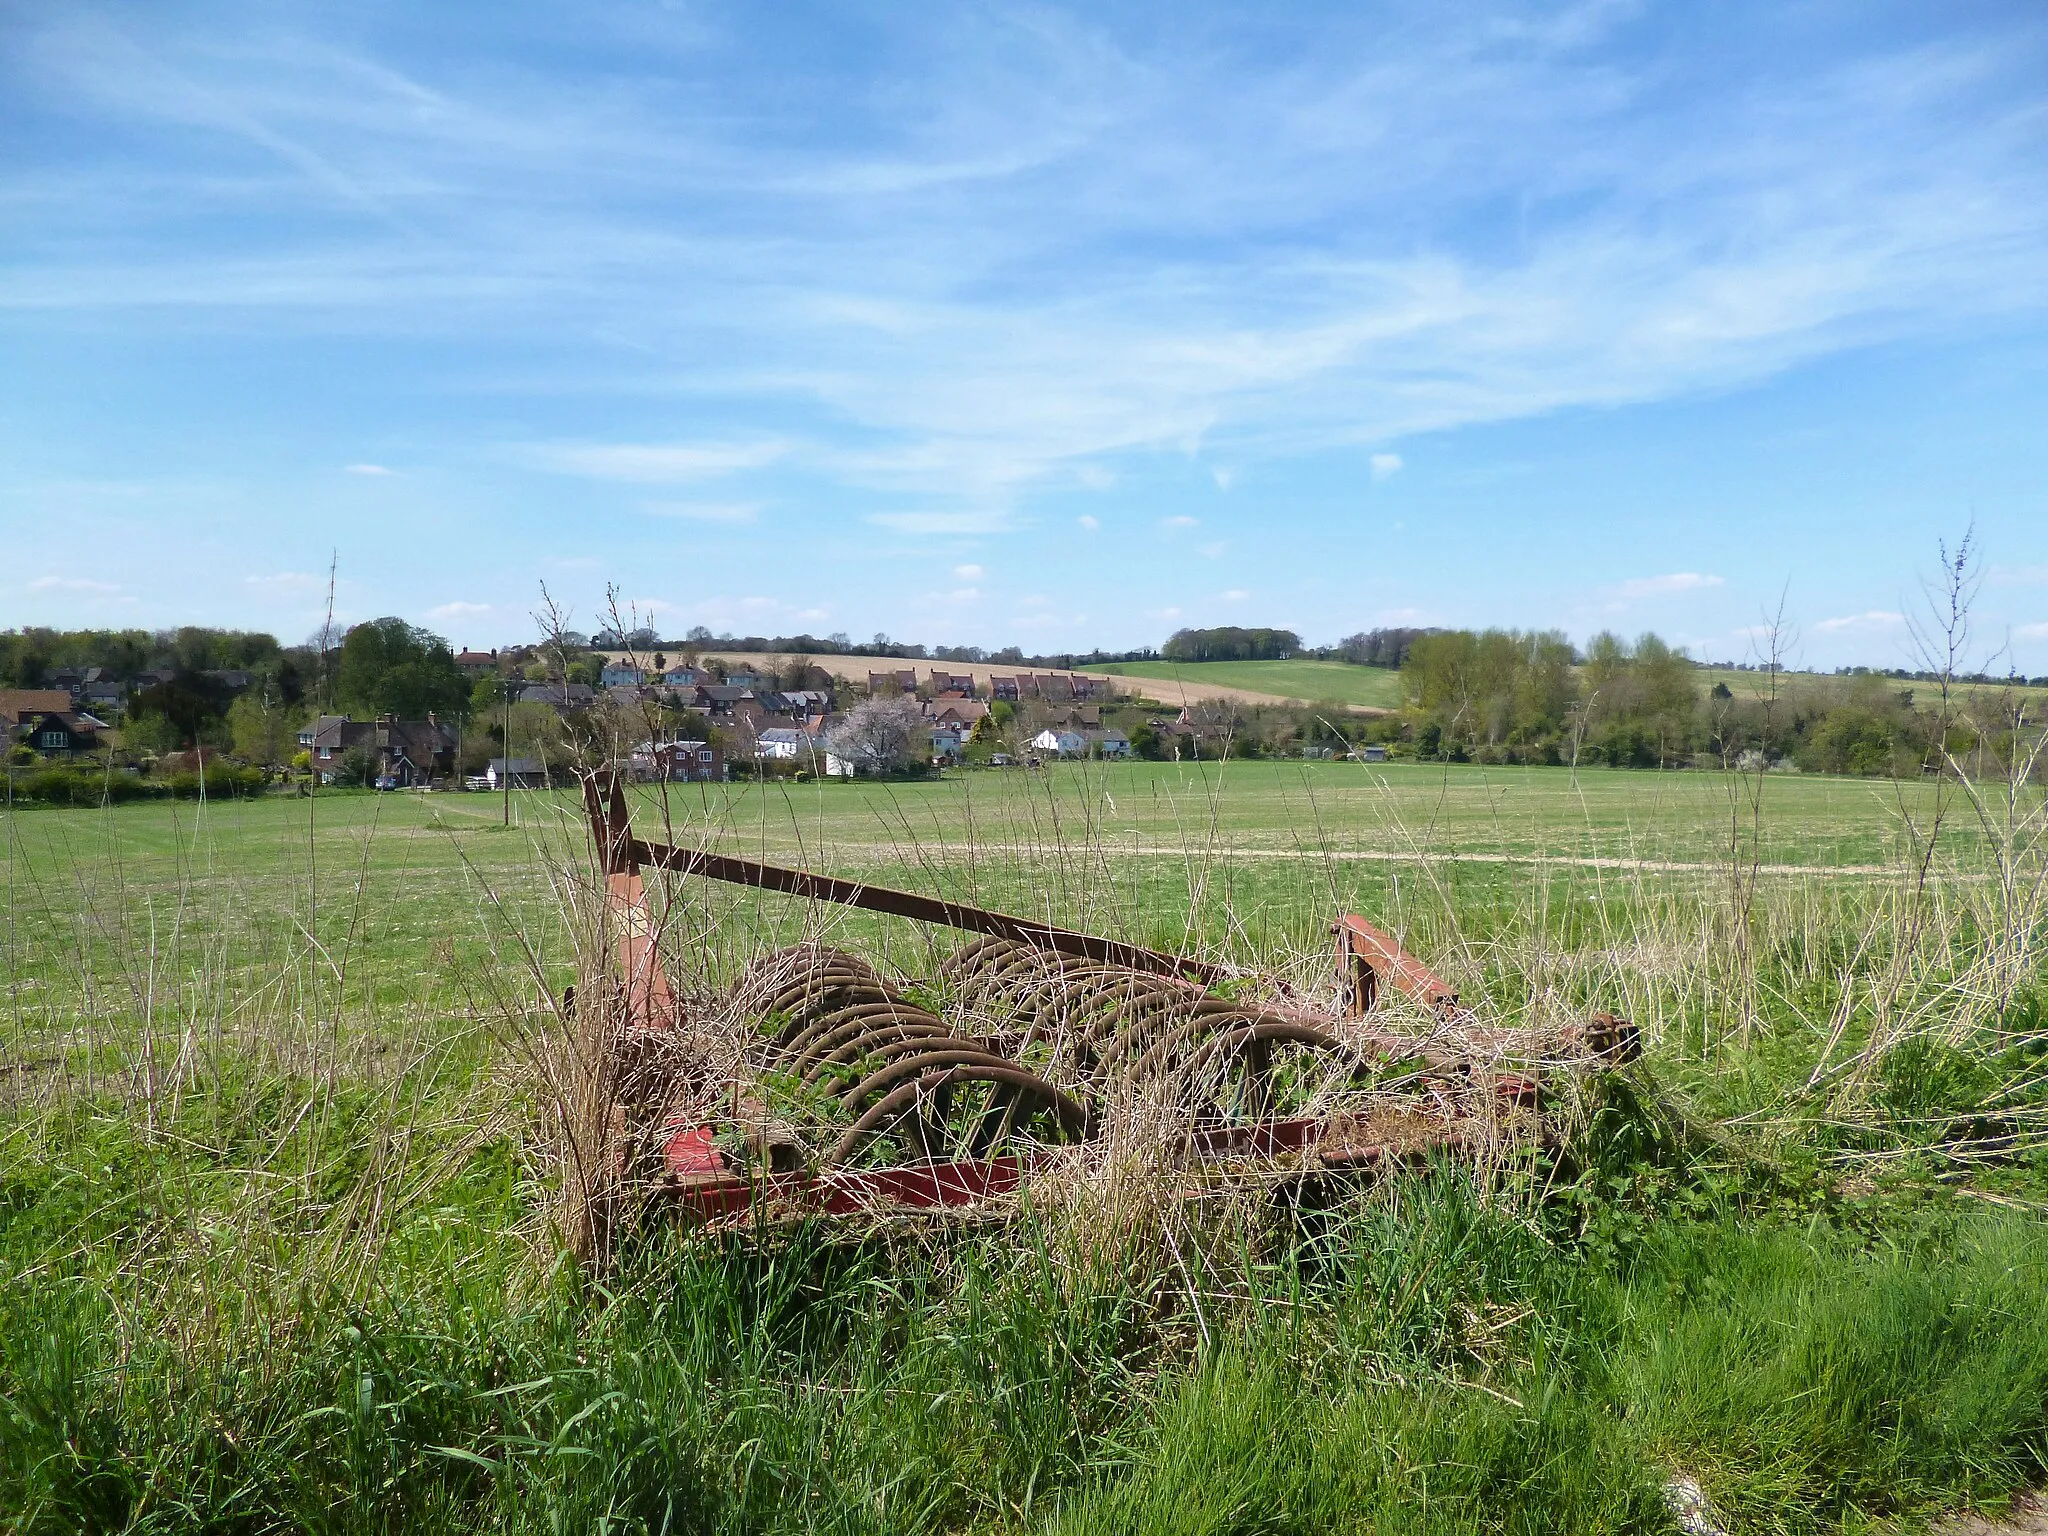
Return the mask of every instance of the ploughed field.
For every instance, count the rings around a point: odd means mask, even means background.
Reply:
[[[2048,1174],[2038,830],[2005,832],[1943,786],[1791,776],[1268,762],[1217,765],[1081,764],[904,783],[636,788],[639,834],[955,897],[1323,985],[1330,919],[1354,910],[1395,931],[1485,1015],[1511,1023],[1619,1011],[1642,1025],[1646,1059],[1579,1111],[1561,1148],[1530,1157],[1412,1169],[1317,1205],[1047,1188],[1010,1222],[852,1236],[802,1229],[713,1243],[659,1225],[631,1236],[606,1274],[579,1274],[551,1237],[553,1107],[532,1067],[554,994],[580,978],[578,896],[590,855],[574,797],[461,795],[353,794],[7,814],[0,1022],[0,1525],[23,1529],[1674,1530],[1666,1485],[1691,1478],[1728,1530],[1900,1530],[2038,1480],[2048,1441]],[[914,980],[966,936],[688,880],[670,887],[683,979],[725,978],[762,949],[819,936]]]
[[[1180,700],[1172,685],[1179,683],[1215,684],[1281,700],[1324,702],[1383,709],[1398,709],[1403,701],[1398,669],[1358,666],[1342,662],[1301,659],[1284,660],[1177,663],[1161,661],[1102,664],[1092,670],[1110,675],[1153,680],[1165,686],[1145,689],[1145,693],[1173,703]]]

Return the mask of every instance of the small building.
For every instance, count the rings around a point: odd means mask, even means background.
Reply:
[[[547,786],[547,776],[542,763],[535,758],[501,758],[490,759],[483,777],[488,787],[495,791],[502,791],[508,787],[516,789],[541,789]]]
[[[959,674],[933,669],[930,675],[930,687],[933,695],[955,694],[964,698],[971,698],[975,695],[976,683],[972,673]]]
[[[916,678],[913,670],[905,669],[898,671],[869,671],[868,676],[868,690],[871,696],[884,697],[899,694],[910,694],[916,692]]]
[[[1359,759],[1366,762],[1386,762],[1389,756],[1388,749],[1384,744],[1370,744],[1361,749],[1358,754]]]
[[[600,675],[600,684],[604,689],[627,688],[638,688],[648,680],[648,671],[629,661],[617,660],[603,665]]]
[[[992,699],[1010,702],[1019,701],[1019,679],[1014,675],[992,675],[989,679],[989,692]]]
[[[660,681],[669,687],[693,690],[701,684],[711,681],[711,675],[702,668],[694,665],[682,664],[670,668],[660,676]]]
[[[966,732],[956,725],[934,725],[929,732],[931,758],[936,765],[960,761],[966,739]]]
[[[758,692],[773,688],[774,679],[751,666],[727,670],[725,685]]]
[[[466,648],[456,653],[454,660],[465,675],[475,679],[495,671],[499,665],[496,651],[484,652]]]
[[[759,761],[796,761],[810,755],[815,747],[815,739],[809,731],[796,727],[769,727],[758,731],[755,754]]]

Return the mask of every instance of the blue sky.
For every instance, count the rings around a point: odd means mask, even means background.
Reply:
[[[397,612],[469,645],[528,637],[541,582],[590,625],[609,580],[659,628],[831,633],[1048,650],[1155,643],[1182,623],[1283,623],[1318,641],[1387,622],[1655,629],[1706,657],[1739,657],[1782,592],[1806,664],[1909,664],[1909,617],[1938,540],[1974,523],[1987,557],[1979,648],[2048,673],[2048,12],[2033,3],[1138,6],[10,4],[0,0],[0,623],[238,624],[298,639],[319,626],[332,551],[342,620]]]

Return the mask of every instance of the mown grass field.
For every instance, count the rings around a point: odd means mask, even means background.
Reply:
[[[1168,684],[1178,680],[1207,682],[1311,703],[1324,702],[1392,709],[1402,705],[1399,671],[1393,669],[1355,666],[1342,662],[1305,660],[1180,663],[1164,662],[1107,663],[1092,669],[1107,674],[1156,680]],[[1158,694],[1164,702],[1174,700],[1170,687]]]
[[[580,974],[572,888],[589,864],[568,796],[470,796],[366,795],[8,814],[0,1023],[0,1523],[17,1530],[1673,1531],[1664,1485],[1692,1477],[1730,1531],[1900,1531],[2040,1481],[2048,1445],[2048,1203],[2041,907],[2023,897],[2042,850],[1931,786],[1774,776],[1761,783],[1709,775],[1384,764],[1085,765],[921,783],[639,790],[641,831],[995,904],[1278,971],[1317,987],[1330,916],[1356,909],[1395,929],[1485,1012],[1508,1022],[1612,1008],[1641,1022],[1647,1058],[1597,1098],[1563,1150],[1489,1168],[1420,1167],[1317,1207],[1192,1205],[1106,1228],[1051,1204],[1004,1224],[841,1240],[811,1229],[715,1244],[650,1229],[596,1277],[565,1263],[544,1219],[558,1178],[527,1057],[541,997]],[[730,972],[748,952],[813,931],[920,975],[951,942],[909,925],[686,883],[678,962],[685,977]]]

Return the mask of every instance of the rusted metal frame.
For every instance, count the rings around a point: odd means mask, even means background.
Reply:
[[[586,807],[607,875],[628,874],[649,866],[995,936],[1068,955],[1173,976],[1191,976],[1207,984],[1220,978],[1223,970],[1204,961],[1172,957],[1152,950],[964,904],[754,861],[646,841],[632,836],[624,791],[615,773],[601,792],[596,774],[584,777]]]
[[[655,1192],[676,1200],[701,1219],[712,1220],[739,1215],[757,1206],[768,1214],[879,1215],[890,1211],[960,1209],[1019,1191],[1030,1173],[1051,1159],[1048,1153],[1027,1151],[990,1158],[937,1163],[914,1163],[879,1169],[832,1169],[819,1173],[772,1174],[757,1177],[728,1173],[681,1173]],[[1186,1149],[1203,1161],[1314,1155],[1315,1165],[1285,1170],[1291,1175],[1356,1171],[1414,1156],[1427,1146],[1461,1145],[1471,1139],[1471,1131],[1453,1119],[1423,1144],[1332,1140],[1330,1122],[1306,1118],[1194,1129],[1187,1138]]]

